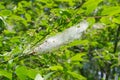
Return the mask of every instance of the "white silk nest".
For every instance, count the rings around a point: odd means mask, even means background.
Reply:
[[[68,43],[71,42],[76,39],[80,39],[81,36],[84,31],[86,31],[86,29],[87,29],[89,25],[87,21],[83,20],[85,21],[83,21],[76,25],[69,28],[58,34],[57,34],[54,36],[48,38],[40,45],[36,47],[35,47],[33,51],[36,52],[40,53],[44,53],[52,51],[54,49],[58,48],[63,45]]]

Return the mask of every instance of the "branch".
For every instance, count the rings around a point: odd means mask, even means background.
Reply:
[[[116,38],[115,36],[116,41],[115,39],[114,50],[114,54],[117,50],[117,47],[119,39],[120,30],[120,26],[119,24],[117,31]]]

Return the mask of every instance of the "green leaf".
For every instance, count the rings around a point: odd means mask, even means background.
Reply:
[[[88,8],[84,11],[87,12],[84,14],[90,14],[90,13],[94,11],[92,10],[95,10],[100,2],[104,1],[102,0],[90,0],[86,1],[83,5],[82,8]]]
[[[4,30],[3,33],[8,36],[11,36],[15,34],[16,33],[12,31],[12,32],[8,30]]]
[[[77,54],[70,59],[72,61],[82,61],[85,60],[81,57],[85,56],[85,53],[79,53]]]
[[[110,17],[102,17],[100,20],[102,23],[109,24],[111,23]]]
[[[88,80],[83,76],[74,72],[68,71],[67,72],[68,74],[79,80]]]
[[[26,13],[25,16],[27,20],[27,21],[31,21],[31,17],[30,14]]]
[[[119,17],[114,18],[113,17],[112,22],[119,24],[120,24],[120,15]]]
[[[18,66],[16,69],[16,73],[19,79],[22,80],[26,80],[26,79],[27,75],[26,77],[27,72],[27,68],[24,66]]]
[[[104,7],[102,13],[100,14],[105,15],[112,16],[117,14],[120,13],[120,6],[114,6],[116,7],[110,6],[112,7]]]
[[[91,42],[91,46],[95,47],[98,43],[99,42],[93,41]]]
[[[0,34],[5,28],[5,23],[2,17],[0,17]]]
[[[92,26],[95,22],[95,18],[90,17],[92,18],[87,18],[87,22],[88,21],[90,26]]]
[[[20,1],[18,5],[21,6],[26,7],[30,7],[31,3],[28,1],[21,1],[21,3]]]
[[[67,47],[70,47],[80,45],[80,44],[87,45],[89,41],[87,40],[74,40],[74,41],[68,44]]]
[[[3,16],[8,16],[12,14],[13,13],[9,10],[2,10],[1,12],[0,10],[0,15]]]
[[[59,70],[63,70],[63,67],[59,65],[55,65],[57,66],[52,66],[48,69],[52,70],[56,70],[55,71]]]
[[[0,5],[0,9],[5,9],[5,6],[1,4]]]
[[[20,80],[26,80],[27,76],[28,77],[32,79],[36,78],[34,77],[40,72],[38,70],[34,69],[27,69],[27,67],[23,66],[18,66],[16,70],[16,73]]]
[[[44,79],[46,80],[52,76],[50,75],[52,75],[56,72],[51,72],[47,74],[44,76]]]
[[[35,77],[39,72],[40,71],[33,69],[29,69],[31,70],[28,70],[26,75],[32,79],[36,78]]]
[[[11,80],[12,80],[12,73],[9,72],[4,70],[0,69],[0,76],[4,76]]]

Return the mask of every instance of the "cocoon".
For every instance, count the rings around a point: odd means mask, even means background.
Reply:
[[[54,49],[58,48],[63,45],[68,43],[76,39],[79,39],[84,31],[88,28],[89,25],[87,21],[83,20],[85,21],[83,21],[76,25],[69,28],[58,34],[57,34],[54,36],[48,38],[40,45],[36,47],[35,47],[33,51],[36,52],[42,53],[49,52]]]

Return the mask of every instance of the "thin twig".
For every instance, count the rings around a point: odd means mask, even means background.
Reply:
[[[114,49],[114,53],[116,53],[117,49],[117,47],[119,39],[120,30],[120,26],[119,24],[117,31],[117,33],[115,39]]]

